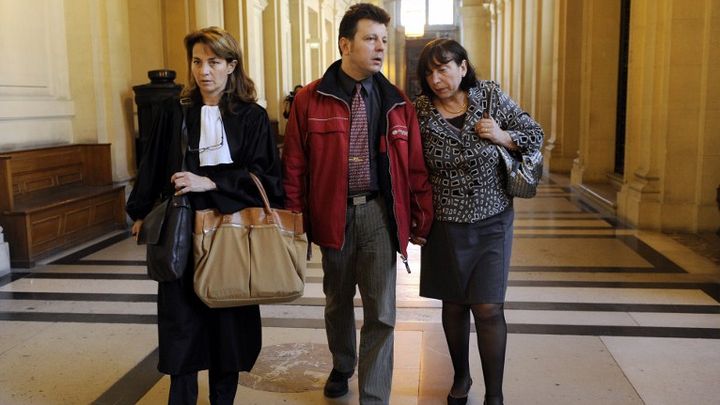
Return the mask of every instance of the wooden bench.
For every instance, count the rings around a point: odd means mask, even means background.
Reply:
[[[33,267],[37,259],[45,257],[72,246],[92,239],[114,230],[127,228],[124,206],[125,199],[124,186],[113,186],[112,181],[110,144],[72,144],[26,150],[0,152],[0,224],[4,229],[6,241],[10,244],[11,263],[13,267]]]

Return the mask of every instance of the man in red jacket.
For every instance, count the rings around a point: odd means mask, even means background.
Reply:
[[[326,397],[340,397],[348,392],[348,378],[352,376],[357,358],[361,404],[388,404],[392,377],[395,312],[396,252],[400,253],[407,267],[406,250],[409,240],[417,244],[423,244],[432,222],[432,197],[423,155],[419,129],[413,107],[405,95],[382,75],[381,70],[386,48],[389,16],[384,10],[371,4],[362,3],[350,6],[339,26],[340,59],[330,66],[322,78],[302,88],[295,97],[286,130],[283,155],[286,208],[304,213],[309,239],[321,247],[324,276],[323,290],[326,297],[325,318],[328,343],[333,359],[333,367],[324,390]],[[356,353],[353,299],[357,285],[363,304],[364,321],[361,331],[359,357]]]

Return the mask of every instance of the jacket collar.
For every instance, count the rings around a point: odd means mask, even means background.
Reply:
[[[396,104],[404,103],[405,99],[393,84],[389,82],[382,73],[379,72],[373,75],[374,83],[379,89],[383,113],[385,113]],[[339,73],[341,60],[338,60],[330,65],[323,76],[320,81],[316,91],[331,95],[341,100],[345,99],[342,89],[339,84]]]
[[[485,96],[486,91],[481,91],[480,87],[481,83],[479,80],[477,85],[472,87],[468,91],[468,104],[476,106],[483,106],[485,110],[489,109],[486,103]]]

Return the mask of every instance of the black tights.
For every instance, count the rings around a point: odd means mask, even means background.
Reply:
[[[507,335],[507,326],[504,315],[504,304],[475,304],[467,305],[443,301],[442,314],[442,322],[455,374],[451,393],[453,397],[464,397],[470,388],[469,347],[470,311],[474,318],[486,392],[486,398],[489,404],[496,399],[502,400],[502,391]]]
[[[219,372],[210,370],[209,375],[210,403],[214,405],[232,405],[236,394],[238,384],[239,376],[238,372]],[[179,375],[171,375],[171,382],[168,403],[170,405],[193,405],[197,404],[198,390],[197,372]]]

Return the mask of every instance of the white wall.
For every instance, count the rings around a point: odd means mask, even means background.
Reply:
[[[0,44],[0,51],[3,61],[0,65],[0,150],[17,149],[40,145],[72,143],[74,106],[69,90],[67,47],[65,37],[64,2],[60,0],[0,0]]]

